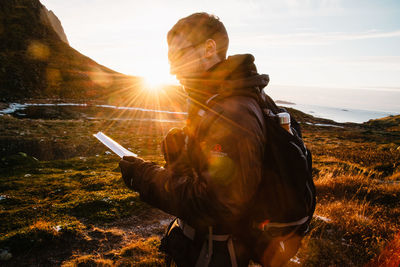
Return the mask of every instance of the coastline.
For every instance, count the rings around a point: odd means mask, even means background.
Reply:
[[[371,120],[400,114],[400,113],[372,110],[356,109],[352,109],[337,107],[329,107],[320,105],[304,104],[299,104],[291,102],[279,100],[275,102],[280,106],[296,109],[300,111],[318,118],[332,120],[339,123],[344,123],[348,122],[353,123],[363,123]],[[37,103],[29,101],[31,103],[1,103],[0,116],[6,114],[15,114],[28,108],[58,108],[62,107],[67,108],[102,108],[112,110],[126,110],[150,113],[155,113],[182,117],[186,115],[187,113],[183,111],[159,110],[130,106],[126,107],[110,105],[104,105],[97,103],[74,103],[70,102],[66,103]]]
[[[355,123],[363,123],[371,120],[396,115],[400,114],[395,112],[390,112],[371,110],[356,109],[352,109],[337,107],[329,107],[317,105],[305,104],[282,104],[282,106],[291,108],[296,109],[312,116],[320,118],[329,119],[339,123],[344,123],[348,122]]]

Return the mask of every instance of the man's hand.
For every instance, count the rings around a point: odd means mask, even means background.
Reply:
[[[184,129],[176,128],[171,128],[164,139],[161,144],[161,150],[164,156],[165,162],[166,160],[167,165],[173,164],[174,162],[178,160],[178,159],[185,150],[185,140],[186,136],[183,130]]]
[[[125,183],[128,187],[133,188],[133,183],[135,174],[135,170],[138,162],[143,161],[139,158],[131,156],[124,156],[120,162],[119,164],[120,170],[121,168],[122,177]]]

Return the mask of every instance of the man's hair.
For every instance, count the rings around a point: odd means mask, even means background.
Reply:
[[[217,54],[221,60],[226,58],[227,48],[228,50],[229,40],[228,35],[226,29],[224,25],[217,16],[213,15],[203,12],[199,13],[195,13],[187,17],[180,19],[172,28],[167,35],[167,40],[168,44],[170,44],[174,36],[178,35],[178,34],[183,36],[194,45],[204,42],[209,39],[213,39],[216,43]]]

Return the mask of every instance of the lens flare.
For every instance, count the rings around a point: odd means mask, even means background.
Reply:
[[[35,40],[30,42],[27,49],[27,53],[29,56],[30,57],[36,60],[40,60],[44,61],[48,60],[48,59],[50,55],[50,50],[48,46],[47,45]]]
[[[144,77],[143,80],[143,85],[145,89],[151,92],[157,92],[161,90],[164,85],[164,82],[160,80],[152,78]]]

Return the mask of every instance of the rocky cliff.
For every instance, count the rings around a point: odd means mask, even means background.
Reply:
[[[82,99],[109,99],[114,98],[114,93],[121,88],[127,88],[138,82],[137,78],[120,74],[99,64],[70,47],[60,22],[53,12],[49,11],[37,0],[8,0],[0,2],[0,102],[16,101],[29,98]]]
[[[47,19],[50,24],[55,32],[56,32],[59,38],[64,42],[68,44],[69,44],[68,40],[61,23],[57,16],[55,15],[53,11],[49,10],[45,7],[43,6],[42,10],[43,14],[43,19]]]

